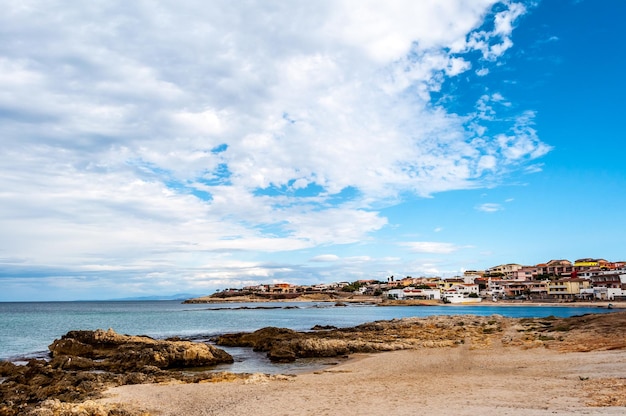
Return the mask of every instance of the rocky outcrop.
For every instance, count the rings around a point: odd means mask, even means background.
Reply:
[[[191,374],[174,371],[182,368],[211,366],[215,364],[233,362],[233,358],[226,352],[211,345],[178,340],[157,340],[143,336],[131,336],[118,334],[112,330],[72,331],[50,344],[51,360],[29,360],[25,366],[0,361],[0,416],[28,415],[41,403],[49,399],[55,399],[65,402],[75,402],[97,396],[100,391],[109,386],[170,381],[174,379],[189,382],[195,382],[223,377],[220,373],[199,372]],[[126,414],[109,412],[96,414]],[[55,412],[41,414],[61,414]]]
[[[25,365],[16,365],[12,363],[0,361],[0,416],[35,415],[111,415],[128,416],[136,414],[121,409],[105,409],[101,411],[81,409],[81,405],[71,405],[88,399],[97,398],[101,391],[109,387],[132,384],[163,383],[175,380],[186,383],[229,381],[247,376],[220,372],[181,372],[173,370],[161,370],[155,367],[144,367],[139,371],[116,373],[105,371],[70,371],[52,366],[44,360],[31,360]],[[137,414],[146,415],[140,412]]]
[[[211,345],[186,341],[157,340],[144,336],[131,336],[118,334],[110,328],[108,331],[101,330],[91,331],[70,331],[60,339],[53,342],[49,347],[52,357],[52,366],[67,369],[97,369],[117,372],[138,370],[147,366],[153,366],[162,369],[209,366],[221,363],[230,363],[234,360],[228,353]]]
[[[219,336],[214,339],[217,345],[250,347],[257,351],[264,351],[272,361],[281,362],[293,361],[299,358],[341,356],[350,354],[407,349],[449,347],[466,343],[471,348],[486,348],[495,343],[526,348],[544,347],[570,351],[588,351],[596,349],[626,349],[626,339],[623,335],[623,329],[626,325],[626,312],[607,314],[595,314],[569,318],[557,318],[513,319],[495,315],[485,317],[464,315],[456,316],[434,316],[426,318],[409,318],[369,323],[350,328],[317,330],[310,332],[298,332],[287,329],[269,327],[250,333],[236,333]]]
[[[250,333],[238,333],[222,335],[214,339],[217,345],[251,347],[256,351],[266,352],[270,360],[277,362],[289,362],[300,358],[344,356],[354,353],[366,353],[425,347],[434,347],[451,346],[464,342],[469,335],[469,328],[455,327],[452,322],[447,329],[440,323],[436,323],[434,319],[424,321],[423,319],[403,319],[366,324],[351,328],[335,329],[312,332],[298,332],[287,329],[269,327]]]

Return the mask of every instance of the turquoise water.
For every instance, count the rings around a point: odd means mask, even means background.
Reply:
[[[178,336],[204,340],[215,335],[228,332],[251,331],[268,326],[284,327],[296,330],[308,330],[316,324],[345,327],[373,321],[407,317],[421,317],[433,315],[455,315],[470,314],[487,316],[497,314],[509,317],[538,317],[553,316],[564,317],[589,313],[605,313],[607,309],[587,307],[501,306],[450,306],[380,307],[368,305],[352,305],[345,307],[336,307],[331,303],[281,303],[209,305],[205,304],[183,304],[178,301],[116,301],[94,302],[38,302],[0,303],[0,359],[13,359],[26,356],[45,356],[48,345],[68,331],[82,329],[87,330],[112,328],[119,333],[149,336],[159,338]],[[233,371],[251,371],[264,364],[264,358],[247,350],[234,349],[230,351],[239,363]],[[238,309],[244,307],[252,309]]]

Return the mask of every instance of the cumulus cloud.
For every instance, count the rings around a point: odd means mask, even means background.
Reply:
[[[532,129],[533,112],[522,113],[508,129],[489,134],[484,124],[496,119],[504,99],[495,92],[479,100],[475,114],[459,115],[430,100],[446,80],[473,69],[472,53],[482,54],[478,75],[489,76],[488,66],[511,48],[513,28],[526,10],[519,2],[480,0],[362,2],[336,1],[271,3],[254,1],[244,7],[231,1],[197,2],[85,2],[70,8],[64,3],[32,1],[8,3],[0,19],[0,134],[4,139],[0,162],[0,231],[7,237],[0,245],[0,256],[36,267],[56,265],[66,270],[134,270],[154,277],[155,270],[184,270],[201,280],[241,274],[264,275],[255,268],[223,266],[223,253],[291,251],[326,245],[364,242],[389,222],[376,208],[395,203],[405,195],[429,196],[438,192],[483,186],[490,176],[536,165],[530,163],[550,150]],[[422,248],[449,253],[453,246],[423,242]],[[223,271],[202,274],[204,267]]]

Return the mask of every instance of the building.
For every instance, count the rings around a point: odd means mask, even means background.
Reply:
[[[452,286],[461,284],[465,284],[465,279],[461,278],[448,278],[450,279],[439,280],[437,283],[440,289],[446,291],[444,290],[448,290],[453,287]]]
[[[296,286],[286,283],[276,283],[278,284],[273,284],[269,285],[269,292],[273,294],[277,294],[296,293]]]
[[[594,298],[604,300],[614,300],[626,296],[626,274],[613,273],[611,274],[607,273],[607,274],[592,276],[590,279],[593,286],[593,294]]]
[[[515,272],[523,267],[522,265],[518,264],[510,263],[512,264],[505,264],[492,267],[488,269],[486,274],[493,276],[497,276],[495,277],[502,276],[508,278],[512,278]]]
[[[570,276],[574,269],[572,263],[568,260],[562,259],[560,260],[551,260],[546,263],[536,265],[537,270],[539,275],[558,276]]]
[[[447,303],[454,303],[452,304],[461,303],[478,303],[482,301],[482,298],[478,296],[470,297],[465,294],[458,291],[454,289],[449,289],[451,290],[445,291],[442,295],[442,299]]]
[[[524,281],[517,280],[513,281],[502,281],[501,284],[504,294],[508,297],[512,297],[516,298],[521,297],[529,299],[541,299],[546,297],[548,293],[548,281],[544,280],[534,280]]]
[[[477,284],[471,284],[463,283],[461,284],[456,284],[451,286],[448,290],[451,291],[455,291],[464,295],[468,296],[472,294],[476,295],[477,297],[479,294],[479,285]]]
[[[538,266],[523,266],[512,273],[512,279],[520,281],[529,281],[534,279],[540,274]]]
[[[563,279],[559,279],[548,282],[548,296],[557,299],[572,299],[579,298],[582,289],[588,289],[592,286],[590,280],[577,278],[567,278]]]
[[[585,259],[579,259],[574,262],[573,269],[578,272],[584,271],[597,270],[608,269],[608,264],[609,262],[603,259],[583,258]]]
[[[441,291],[438,289],[418,289],[409,287],[402,289],[391,289],[386,292],[388,298],[396,299],[400,300],[407,299],[440,300],[441,298]]]

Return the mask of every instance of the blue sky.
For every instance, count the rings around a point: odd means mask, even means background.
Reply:
[[[0,24],[0,297],[0,301],[100,299],[182,293],[206,294],[228,287],[277,282],[305,284],[410,275],[451,277],[469,269],[483,269],[503,263],[535,264],[555,258],[601,257],[611,261],[626,260],[626,151],[622,114],[624,110],[624,1],[492,1],[488,0],[251,2],[244,7],[230,1],[126,2],[97,1],[74,4],[34,1],[4,3]]]

